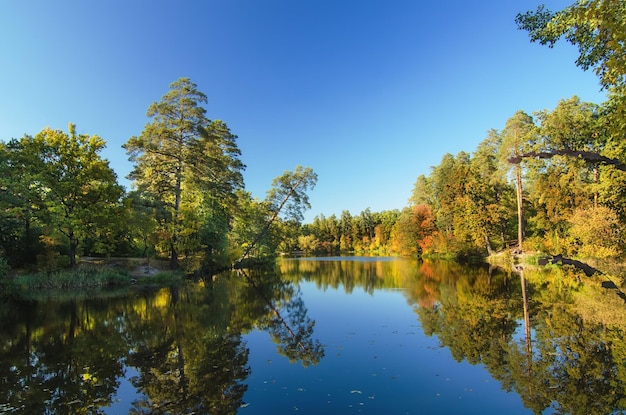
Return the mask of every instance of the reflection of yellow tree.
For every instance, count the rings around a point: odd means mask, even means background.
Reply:
[[[463,275],[452,268],[450,274],[441,274],[438,301],[431,307],[421,307],[417,311],[426,334],[438,336],[442,344],[449,348],[456,359],[485,365],[505,390],[515,390],[528,408],[539,414],[551,407],[559,413],[584,414],[603,414],[626,410],[626,375],[623,363],[626,352],[624,323],[626,312],[622,298],[613,291],[607,291],[601,284],[608,285],[606,281],[584,278],[569,269],[554,269],[547,272],[525,271],[529,316],[526,324],[532,324],[533,334],[532,349],[527,341],[530,336],[523,334],[523,285],[509,283],[510,277],[497,273],[492,275],[485,270],[476,269]],[[416,289],[410,292],[418,302],[423,302],[427,291]],[[432,278],[422,283],[434,283]]]
[[[245,381],[249,374],[248,351],[241,336],[256,328],[268,331],[284,355],[293,360],[301,360],[305,365],[317,363],[323,355],[323,347],[313,337],[314,320],[309,319],[301,296],[294,284],[283,281],[273,271],[255,278],[255,285],[236,275],[222,274],[218,280],[154,290],[139,290],[130,296],[108,299],[42,303],[38,308],[24,302],[0,309],[0,319],[4,322],[0,335],[0,366],[3,376],[0,380],[0,412],[22,407],[28,413],[100,413],[98,408],[109,405],[123,375],[124,365],[135,367],[139,375],[130,380],[142,395],[133,405],[132,413],[208,413],[233,414],[237,412],[247,388]],[[293,345],[310,345],[304,353]]]
[[[242,335],[255,328],[268,331],[279,347],[279,351],[292,360],[301,360],[304,365],[316,364],[323,355],[322,345],[312,337],[314,321],[310,320],[301,297],[293,284],[284,282],[273,272],[264,272],[246,280],[236,273],[220,275],[218,279],[199,284],[161,290],[140,300],[142,307],[131,307],[143,317],[133,320],[133,327],[129,331],[134,348],[129,358],[129,364],[136,367],[140,374],[133,382],[145,396],[134,404],[133,413],[208,413],[235,414],[241,405],[246,388],[245,380],[249,374],[247,349],[242,341]]]
[[[292,281],[298,281],[302,279],[313,281],[322,289],[343,287],[345,291],[349,293],[357,287],[371,293],[376,289],[385,288],[404,288],[416,272],[416,261],[407,259],[382,260],[366,257],[345,257],[340,260],[309,259],[287,260],[280,261],[279,268],[283,278]]]

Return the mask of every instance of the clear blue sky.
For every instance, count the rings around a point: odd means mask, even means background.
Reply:
[[[533,111],[554,108],[559,99],[577,95],[584,100],[600,103],[605,99],[594,74],[575,67],[576,48],[564,43],[552,49],[529,42],[527,33],[517,30],[514,20],[516,13],[533,9],[541,2],[502,0],[437,0],[197,0],[179,1],[143,0],[73,1],[61,0],[1,0],[0,5],[0,141],[35,134],[45,127],[67,130],[68,122],[76,123],[78,133],[101,135],[109,144],[104,154],[125,186],[129,185],[125,178],[132,167],[121,145],[143,130],[148,106],[167,92],[170,82],[188,76],[208,98],[208,117],[224,120],[239,138],[247,190],[262,199],[273,178],[298,165],[311,166],[320,178],[311,196],[312,209],[306,213],[306,221],[319,214],[340,214],[344,209],[356,214],[369,207],[373,212],[405,207],[417,175],[427,174],[445,153],[472,152],[491,128],[500,129],[517,110]],[[572,1],[547,1],[548,8],[560,9]]]

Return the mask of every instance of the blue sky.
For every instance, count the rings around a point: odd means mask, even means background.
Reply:
[[[317,215],[339,215],[343,209],[356,214],[369,207],[373,212],[405,207],[416,178],[438,164],[445,153],[472,152],[490,129],[502,129],[507,119],[520,109],[530,112],[554,108],[560,99],[577,95],[586,101],[601,103],[605,97],[594,74],[575,67],[576,49],[565,42],[552,49],[529,42],[527,33],[517,30],[514,20],[516,13],[536,9],[537,1],[385,0],[192,0],[185,1],[137,0],[82,1],[5,0],[0,2],[0,141],[35,134],[45,127],[67,130],[68,122],[76,123],[78,133],[99,135],[109,143],[104,153],[123,185],[130,187],[125,178],[132,167],[121,145],[144,129],[147,107],[167,92],[170,82],[188,76],[208,98],[208,117],[225,121],[238,139],[244,164],[246,188],[262,200],[273,178],[300,165],[312,167],[319,175],[317,187],[310,194],[312,209],[305,214],[307,222]],[[547,0],[547,7],[557,10],[572,2]]]

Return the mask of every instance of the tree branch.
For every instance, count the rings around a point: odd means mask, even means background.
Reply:
[[[512,164],[519,164],[526,158],[533,158],[548,159],[558,155],[579,158],[591,163],[601,164],[614,166],[618,170],[626,172],[626,164],[617,159],[607,157],[594,152],[580,150],[560,149],[559,150],[547,151],[529,152],[516,156],[508,158],[508,162]]]

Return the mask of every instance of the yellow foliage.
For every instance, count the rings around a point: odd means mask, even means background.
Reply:
[[[624,231],[624,225],[620,223],[617,213],[605,206],[598,206],[587,209],[577,209],[572,216],[569,221],[571,225],[570,231],[570,235],[573,240],[573,244],[578,247],[578,255],[585,257],[605,258],[618,257],[622,252],[622,247]]]

